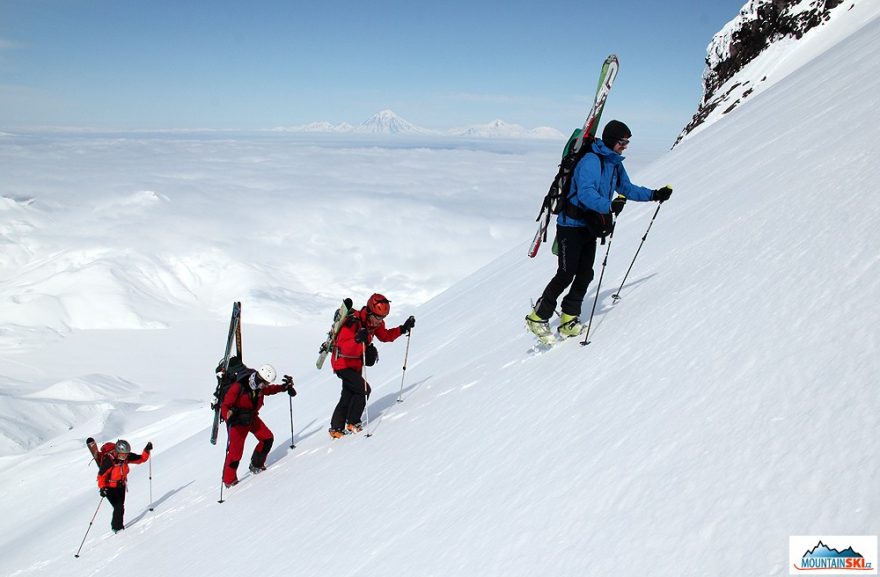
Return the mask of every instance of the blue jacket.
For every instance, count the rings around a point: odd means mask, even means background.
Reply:
[[[650,201],[653,193],[652,189],[636,185],[631,182],[622,163],[624,157],[609,149],[602,141],[597,139],[592,145],[593,154],[587,153],[576,165],[573,175],[569,195],[569,202],[582,209],[587,209],[603,214],[609,214],[612,199],[615,191],[630,200],[641,201]],[[588,227],[586,222],[572,218],[561,212],[557,218],[557,225],[572,227]],[[600,164],[599,155],[604,160]]]

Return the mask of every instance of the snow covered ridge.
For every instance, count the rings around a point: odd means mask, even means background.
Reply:
[[[857,4],[872,4],[861,0],[748,0],[736,17],[725,25],[713,38],[707,48],[706,65],[702,79],[703,95],[696,114],[678,137],[676,144],[702,124],[708,124],[733,110],[747,97],[779,79],[770,77],[774,69],[767,70],[767,61],[783,61],[798,51],[803,39],[814,29],[829,23],[834,15],[853,10]],[[753,65],[760,60],[766,61],[758,65]]]
[[[561,139],[565,137],[560,131],[550,127],[540,127],[529,129],[517,124],[511,124],[498,119],[486,124],[451,129],[447,131],[437,131],[417,126],[397,115],[391,110],[386,109],[379,112],[356,127],[348,123],[315,122],[305,125],[275,128],[274,131],[285,132],[352,133],[375,134],[424,135],[438,135],[480,138],[522,138]]]

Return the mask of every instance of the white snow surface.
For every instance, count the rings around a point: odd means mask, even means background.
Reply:
[[[676,193],[660,209],[616,305],[611,301],[657,205],[629,203],[613,240],[587,348],[572,340],[540,352],[522,326],[524,315],[556,268],[547,246],[534,261],[525,257],[534,213],[558,159],[558,146],[401,140],[300,139],[216,136],[6,135],[0,146],[0,258],[0,395],[3,441],[0,445],[0,574],[12,576],[158,575],[511,576],[557,575],[786,576],[790,535],[877,535],[880,531],[878,412],[880,261],[876,203],[880,78],[880,19],[838,28],[839,38],[728,117],[693,135],[656,163],[630,171],[634,182],[651,186],[673,183]],[[271,362],[297,379],[298,397],[269,396],[262,415],[277,436],[265,474],[244,477],[218,504],[223,447],[208,444],[212,379],[233,299],[242,299],[246,362]],[[405,372],[406,339],[379,345],[381,361],[366,374],[375,389],[368,406],[369,433],[332,442],[325,431],[340,390],[337,377],[312,365],[336,302],[348,295],[360,303],[375,289],[392,299],[391,325],[416,315]],[[78,559],[73,557],[100,502],[84,438],[156,445],[151,463],[132,467],[124,533],[109,532],[109,506],[101,506]],[[289,449],[292,413],[297,448]]]

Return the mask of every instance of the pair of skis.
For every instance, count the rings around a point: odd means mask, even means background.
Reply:
[[[236,352],[239,359],[242,359],[241,310],[241,302],[236,301],[233,306],[228,335],[222,365],[222,372],[217,375],[218,382],[215,390],[213,404],[214,414],[210,440],[212,445],[216,445],[219,431],[220,415],[220,407],[223,399],[218,398],[220,391],[222,378],[224,377],[229,368],[233,339],[235,339],[236,347]]]
[[[316,368],[320,370],[325,362],[327,356],[331,353],[338,334],[345,320],[352,311],[353,301],[349,298],[345,298],[339,309],[335,312],[333,321],[325,340],[320,346],[319,351],[319,356],[316,362]]]
[[[590,142],[595,138],[600,118],[606,101],[619,69],[619,62],[617,56],[612,54],[605,59],[600,74],[594,101],[581,130],[572,148],[571,152],[575,154],[581,149],[585,141]],[[547,240],[547,232],[551,217],[555,209],[552,200],[554,191],[568,189],[568,182],[575,167],[564,167],[560,166],[560,170],[551,186],[550,192],[546,196],[540,212],[536,220],[538,224],[538,229],[529,248],[528,256],[533,259],[537,254],[541,244]]]

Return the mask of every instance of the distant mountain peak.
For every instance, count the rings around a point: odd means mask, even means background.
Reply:
[[[517,124],[508,123],[501,119],[496,119],[486,124],[440,131],[420,127],[403,118],[390,109],[383,109],[374,114],[368,119],[357,126],[346,123],[314,122],[304,125],[273,129],[277,131],[297,132],[352,133],[400,135],[444,135],[483,138],[495,138],[564,139],[565,135],[553,128],[545,126],[529,129]]]
[[[388,134],[422,134],[428,132],[424,129],[420,128],[399,116],[389,109],[385,109],[378,112],[359,126],[357,131],[362,132]]]
[[[454,129],[449,133],[459,136],[482,138],[532,138],[555,139],[565,139],[564,135],[556,129],[549,127],[539,127],[532,129],[527,129],[520,125],[508,123],[500,119],[496,119],[486,124],[478,125],[458,129]]]

